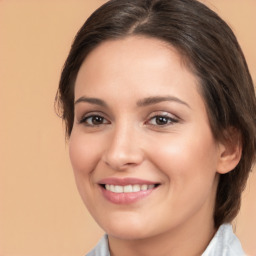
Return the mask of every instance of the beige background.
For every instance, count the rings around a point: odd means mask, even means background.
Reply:
[[[102,233],[87,212],[80,199],[76,189],[71,168],[69,163],[67,147],[64,138],[64,131],[61,121],[54,112],[54,99],[62,66],[67,55],[72,40],[76,32],[90,13],[105,1],[99,0],[0,0],[0,158],[0,256],[65,256],[84,255],[98,240]],[[256,81],[256,52],[255,48],[256,36],[256,0],[210,0],[206,3],[221,15],[233,28],[245,53],[254,81]],[[236,221],[238,234],[246,250],[252,255],[256,255],[256,175],[254,171],[251,176],[244,198],[241,212]]]

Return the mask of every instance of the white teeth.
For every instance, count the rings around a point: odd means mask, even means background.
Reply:
[[[144,191],[148,189],[148,185],[142,185],[141,188],[142,191]]]
[[[124,186],[123,192],[127,193],[132,192],[133,192],[133,190],[132,185],[126,185],[128,186]],[[113,190],[113,192],[114,192],[114,191]]]
[[[140,189],[140,185],[133,185],[133,192],[138,192],[142,189]]]
[[[123,193],[124,189],[123,190],[123,186],[120,186],[116,185],[115,187],[115,191],[118,193]]]
[[[156,186],[154,185],[150,185],[149,184],[148,189],[152,189]]]
[[[139,185],[138,184],[132,185],[121,186],[119,185],[112,185],[106,184],[105,187],[106,190],[116,193],[129,193],[143,191],[152,189],[156,186],[154,185],[145,185],[147,184]]]
[[[115,191],[115,186],[114,185],[110,185],[109,190],[111,191]]]

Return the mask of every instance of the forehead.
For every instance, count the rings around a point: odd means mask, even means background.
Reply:
[[[94,49],[85,59],[78,73],[75,85],[75,98],[85,94],[91,96],[104,96],[104,97],[117,95],[120,98],[127,95],[127,89],[134,97],[151,96],[159,94],[170,94],[173,96],[183,97],[196,95],[196,98],[201,97],[198,93],[198,79],[187,67],[184,63],[184,60],[177,50],[169,44],[157,39],[144,37],[132,36],[122,39],[105,41]]]

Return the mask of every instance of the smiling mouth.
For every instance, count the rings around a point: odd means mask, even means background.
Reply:
[[[140,185],[138,184],[121,186],[121,185],[103,184],[101,184],[102,187],[108,191],[115,193],[135,193],[137,192],[151,190],[160,185],[158,184],[149,184],[151,185],[144,184]]]
[[[103,195],[105,199],[110,202],[116,204],[123,205],[127,205],[135,203],[142,200],[142,199],[147,198],[150,194],[154,192],[160,184],[129,184],[122,185],[118,184],[118,185],[111,184],[107,183],[109,184],[99,184]]]
[[[113,177],[109,177],[99,181],[98,184],[103,195],[106,200],[112,203],[122,205],[127,205],[135,203],[149,197],[152,193],[154,194],[157,189],[162,183],[131,177],[119,178]]]

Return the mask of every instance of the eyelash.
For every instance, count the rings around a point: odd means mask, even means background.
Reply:
[[[99,114],[90,114],[90,115],[82,117],[82,119],[78,122],[81,124],[85,124],[87,126],[93,127],[97,127],[101,125],[107,124],[111,123],[109,121],[101,115]],[[93,124],[92,121],[93,123],[93,118],[99,118],[104,121],[102,122],[104,123],[97,124]],[[90,123],[88,123],[88,119],[89,120],[91,119]],[[108,122],[105,122],[106,121]]]
[[[176,118],[174,118],[170,116],[166,113],[164,114],[158,114],[151,117],[146,123],[149,123],[149,125],[161,127],[164,127],[169,125],[173,125],[173,124],[178,122],[179,120]],[[163,121],[166,123],[162,124],[157,124],[157,118],[159,122]],[[155,123],[154,124],[150,124],[150,120],[151,122],[154,118],[155,119]]]
[[[170,117],[171,116],[166,113],[162,114],[155,114],[150,117],[145,123],[147,125],[153,126],[164,127],[171,125],[175,124],[173,123],[177,123],[180,121],[176,118]],[[103,116],[99,114],[90,114],[90,115],[82,117],[82,119],[78,122],[81,124],[85,124],[86,126],[93,127],[97,127],[103,125],[110,124],[110,122]],[[93,124],[93,123],[93,118],[98,118],[103,123]],[[166,122],[163,124],[157,124],[158,121],[162,122]],[[153,120],[155,120],[154,124],[150,123]],[[90,120],[89,122],[87,121]],[[97,122],[97,119],[96,120]]]

